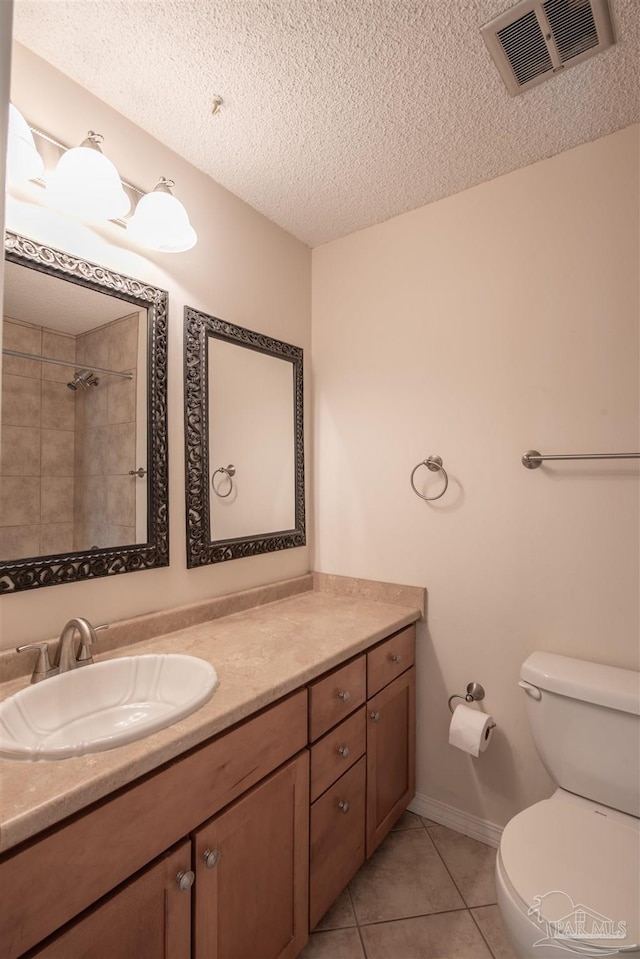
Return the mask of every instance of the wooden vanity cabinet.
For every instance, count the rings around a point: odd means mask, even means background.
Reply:
[[[402,630],[291,695],[4,855],[0,861],[0,940],[3,959],[258,959],[296,959],[313,928],[368,856],[374,851],[413,797],[415,786],[415,626]]]
[[[307,767],[307,691],[302,689],[99,803],[2,857],[0,864],[0,939],[3,959],[19,957],[60,929],[62,935],[72,931],[63,927],[69,922],[80,923],[90,916],[84,911],[92,907],[94,917],[109,903],[114,892],[126,894],[127,884],[149,866],[153,869],[163,855],[216,814],[227,808],[298,753]],[[120,913],[121,935],[136,943],[136,914]],[[294,877],[301,884],[289,893],[307,909],[307,877],[298,871]],[[308,814],[308,787],[295,797],[305,818]],[[107,959],[140,959],[140,952],[123,950]],[[191,852],[186,862],[181,862],[173,878],[193,869]],[[185,952],[190,953],[190,933]],[[192,899],[187,890],[185,900]]]

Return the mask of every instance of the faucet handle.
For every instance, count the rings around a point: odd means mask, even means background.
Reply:
[[[49,648],[47,642],[36,643],[23,645],[16,648],[17,653],[36,648],[39,652],[31,679],[31,683],[36,683],[41,681],[58,672],[57,668],[51,666],[49,655]]]

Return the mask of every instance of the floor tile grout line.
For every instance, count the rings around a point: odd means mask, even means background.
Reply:
[[[471,908],[469,910],[472,920],[475,924],[480,934],[488,949],[492,959],[496,959],[495,955],[488,940],[484,934],[482,929],[475,916]],[[484,908],[482,907],[472,907],[475,908]]]
[[[360,928],[367,928],[374,926],[382,925],[414,919],[423,918],[429,918],[437,916],[448,915],[459,912],[471,911],[467,906],[460,907],[429,913],[421,913],[378,920],[368,923],[363,923]]]
[[[455,888],[463,902],[466,909],[470,908],[463,894],[455,880],[436,844],[435,840],[431,836],[429,832],[429,828],[425,827],[430,840],[448,875],[453,883]]]
[[[491,905],[497,905],[497,900],[487,903],[478,903],[474,905],[467,903],[465,898],[446,862],[439,849],[434,839],[429,835],[429,836],[438,854],[462,899],[467,909],[479,908]],[[437,828],[439,824],[435,824],[433,828]],[[442,826],[441,828],[447,829],[450,827]],[[428,835],[429,833],[429,827],[426,827]],[[466,837],[471,839],[474,837]]]
[[[346,886],[353,914],[356,924],[355,928],[356,928],[360,942],[364,959],[368,959],[365,945],[363,937],[355,907],[351,890],[351,882]]]

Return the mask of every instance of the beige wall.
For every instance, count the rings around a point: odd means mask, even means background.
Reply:
[[[185,553],[183,413],[183,309],[185,304],[307,349],[310,344],[310,252],[307,248],[107,106],[21,46],[13,46],[12,98],[29,121],[69,145],[79,142],[90,128],[105,135],[104,151],[115,161],[122,178],[145,189],[152,189],[161,174],[176,179],[176,193],[188,209],[200,240],[188,253],[140,255],[132,251],[122,230],[113,224],[92,232],[78,227],[61,238],[58,223],[43,221],[38,212],[12,199],[7,205],[7,226],[64,248],[169,291],[169,369],[170,567],[12,595],[0,598],[0,647],[52,637],[72,615],[83,615],[97,622],[168,607],[301,574],[310,569],[309,548],[300,548],[187,571]],[[218,122],[205,117],[202,122]]]
[[[638,130],[635,126],[319,248],[313,251],[313,351],[317,525],[316,570],[428,586],[428,630],[422,629],[419,645],[418,793],[498,824],[550,791],[550,783],[534,752],[517,683],[520,664],[532,650],[541,649],[622,666],[638,666],[639,612],[639,527],[638,464],[633,461],[583,464],[565,463],[534,471],[524,470],[519,457],[531,447],[547,452],[639,450],[638,299]],[[447,745],[447,697],[473,680],[483,683],[498,729],[490,750],[477,761]],[[408,486],[412,467],[431,453],[441,454],[450,477],[449,492],[433,505],[421,501]],[[440,489],[435,475],[427,486],[431,495]]]
[[[11,58],[11,38],[13,7],[13,0],[5,0],[0,6],[0,183],[4,184],[5,176],[6,138],[7,132]],[[4,213],[5,207],[4,190],[0,190],[0,227],[4,236]],[[4,286],[4,275],[3,264],[0,263],[0,304],[3,300]],[[2,345],[2,326],[0,322],[0,348]],[[2,369],[0,363],[0,384],[2,376]],[[0,424],[0,437],[2,429]]]

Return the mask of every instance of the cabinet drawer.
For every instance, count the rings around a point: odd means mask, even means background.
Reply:
[[[5,950],[2,959],[10,959],[32,947],[182,838],[307,745],[307,690],[302,690],[197,749],[166,768],[147,777],[22,850],[8,855],[0,866],[0,938]]]
[[[366,665],[364,655],[333,672],[309,687],[309,740],[313,742],[364,703],[366,696]]]
[[[310,929],[313,929],[335,899],[364,862],[365,852],[365,807],[366,761],[364,756],[347,772],[318,800],[311,806],[310,848]]]
[[[362,706],[357,712],[336,727],[311,747],[311,791],[310,796],[312,803],[336,780],[345,772],[364,754],[366,746],[366,710]]]
[[[367,653],[367,683],[368,697],[372,696],[415,663],[415,626],[412,625],[388,639]]]

